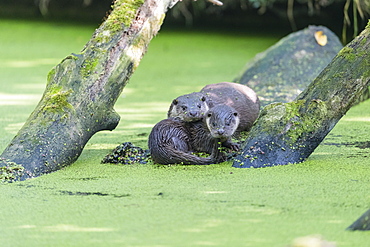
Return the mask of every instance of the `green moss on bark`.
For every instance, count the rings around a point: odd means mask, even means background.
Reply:
[[[63,114],[65,114],[68,109],[73,109],[72,105],[68,102],[68,97],[72,92],[72,90],[63,91],[63,89],[61,86],[53,85],[47,92],[44,96],[45,104],[43,108],[44,111],[49,112]]]
[[[256,135],[263,133],[269,133],[272,131],[279,133],[284,134],[286,143],[294,145],[300,137],[301,138],[304,134],[312,133],[317,130],[321,125],[323,120],[327,117],[328,111],[327,103],[320,100],[313,100],[305,107],[305,101],[301,100],[297,100],[289,103],[279,103],[271,104],[265,107],[258,121],[262,123],[263,128],[256,131]],[[315,114],[315,118],[309,117]]]
[[[344,47],[338,54],[338,55],[343,57],[349,61],[354,61],[356,57],[356,55],[354,53],[353,48],[349,47]]]
[[[52,80],[52,79],[55,75],[56,71],[55,68],[56,67],[52,68],[51,72],[50,70],[47,76],[47,80],[48,82]]]
[[[86,59],[83,63],[81,67],[80,74],[81,72],[82,77],[86,78],[87,77],[91,75],[91,74],[95,69],[99,62],[99,59],[97,58],[93,59]]]
[[[120,30],[125,27],[129,27],[134,19],[135,16],[138,8],[144,3],[144,0],[116,0],[112,6],[113,10],[111,14],[109,16],[105,23],[107,29],[113,32],[116,32]]]
[[[306,101],[295,101],[286,104],[286,112],[285,119],[287,119],[287,125],[284,127],[290,140],[285,140],[289,143],[293,144],[297,142],[297,140],[305,135],[310,134],[317,131],[322,125],[323,121],[327,118],[328,112],[327,105],[324,101],[318,100],[312,100],[307,107],[302,106]],[[304,112],[301,110],[304,109]],[[315,116],[314,118],[311,116]]]

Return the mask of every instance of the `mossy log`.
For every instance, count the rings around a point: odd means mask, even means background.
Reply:
[[[356,230],[365,231],[369,231],[370,229],[370,209],[369,209],[359,218],[352,224],[347,228],[347,230],[351,230],[355,231]]]
[[[115,129],[120,119],[119,115],[114,111],[113,107],[131,75],[138,65],[150,41],[159,29],[165,16],[166,10],[175,4],[178,0],[116,0],[108,17],[94,33],[92,37],[79,54],[71,54],[51,70],[47,78],[47,85],[41,100],[22,128],[3,152],[0,157],[0,178],[4,180],[24,180],[57,170],[72,163],[78,158],[89,139],[98,131]]]
[[[234,161],[233,166],[242,168],[271,166],[302,162],[310,155],[346,112],[357,102],[369,85],[370,79],[370,24],[364,31],[350,43],[342,49],[332,61],[304,91],[293,101],[289,103],[278,103],[267,105],[262,111],[245,142],[241,153]]]
[[[302,30],[294,32],[284,37],[265,51],[258,54],[247,64],[241,73],[234,81],[251,87],[258,95],[262,106],[275,102],[281,102],[285,103],[293,101],[320,73],[332,60],[343,47],[339,39],[334,33],[324,26],[310,26]],[[325,43],[320,43],[318,37],[323,37]]]

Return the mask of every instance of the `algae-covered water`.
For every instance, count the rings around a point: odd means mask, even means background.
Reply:
[[[130,141],[139,146],[146,147],[147,137],[152,126],[166,116],[166,112],[172,99],[179,95],[199,90],[203,85],[233,79],[248,60],[274,43],[283,36],[255,35],[251,32],[233,32],[222,30],[218,32],[177,31],[164,28],[152,42],[146,56],[115,106],[122,118],[120,124],[114,132],[101,132],[93,137],[76,163],[60,171],[27,181],[0,185],[0,246],[204,246],[287,246],[297,237],[318,234],[340,246],[370,246],[370,232],[349,232],[344,229],[370,207],[370,173],[369,169],[370,127],[370,100],[352,108],[305,163],[259,169],[233,169],[229,163],[206,166],[162,166],[150,164],[142,165],[138,164],[126,166],[101,164],[101,160],[109,151],[122,142]],[[0,20],[0,150],[4,149],[38,103],[45,86],[47,72],[67,55],[81,50],[92,34],[94,27],[52,23]]]

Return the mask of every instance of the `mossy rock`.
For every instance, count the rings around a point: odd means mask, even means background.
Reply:
[[[150,155],[149,150],[145,150],[132,144],[131,142],[126,142],[119,145],[113,150],[103,158],[102,163],[124,164],[132,164],[136,163],[145,164],[149,161]]]
[[[322,26],[310,26],[307,28],[293,33],[283,38],[274,45],[265,51],[256,55],[252,61],[248,63],[240,75],[234,81],[247,85],[255,90],[260,98],[262,105],[266,105],[273,102],[290,102],[296,98],[319,74],[331,61],[343,47],[338,37],[326,27]],[[327,40],[323,44],[315,38],[315,33]]]

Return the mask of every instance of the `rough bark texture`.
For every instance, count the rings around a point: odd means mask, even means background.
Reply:
[[[347,230],[355,230],[366,231],[370,230],[370,209],[363,214],[363,215],[347,228]]]
[[[301,162],[309,156],[346,112],[353,106],[369,85],[370,79],[369,65],[370,61],[369,51],[370,47],[370,28],[369,24],[360,35],[340,51],[334,59],[306,89],[293,101],[289,103],[282,103],[270,104],[263,109],[260,116],[251,131],[244,145],[242,153],[236,157],[233,166],[242,168],[255,167],[261,167]]]
[[[103,130],[113,130],[117,125],[120,118],[113,108],[116,101],[131,75],[138,65],[150,41],[160,28],[167,9],[175,4],[178,0],[116,0],[113,6],[113,11],[100,27],[96,30],[91,39],[79,54],[72,54],[67,57],[50,72],[47,79],[47,87],[40,102],[23,127],[0,156],[0,179],[7,180],[24,180],[57,170],[74,162],[79,156],[88,140],[97,132]]]

